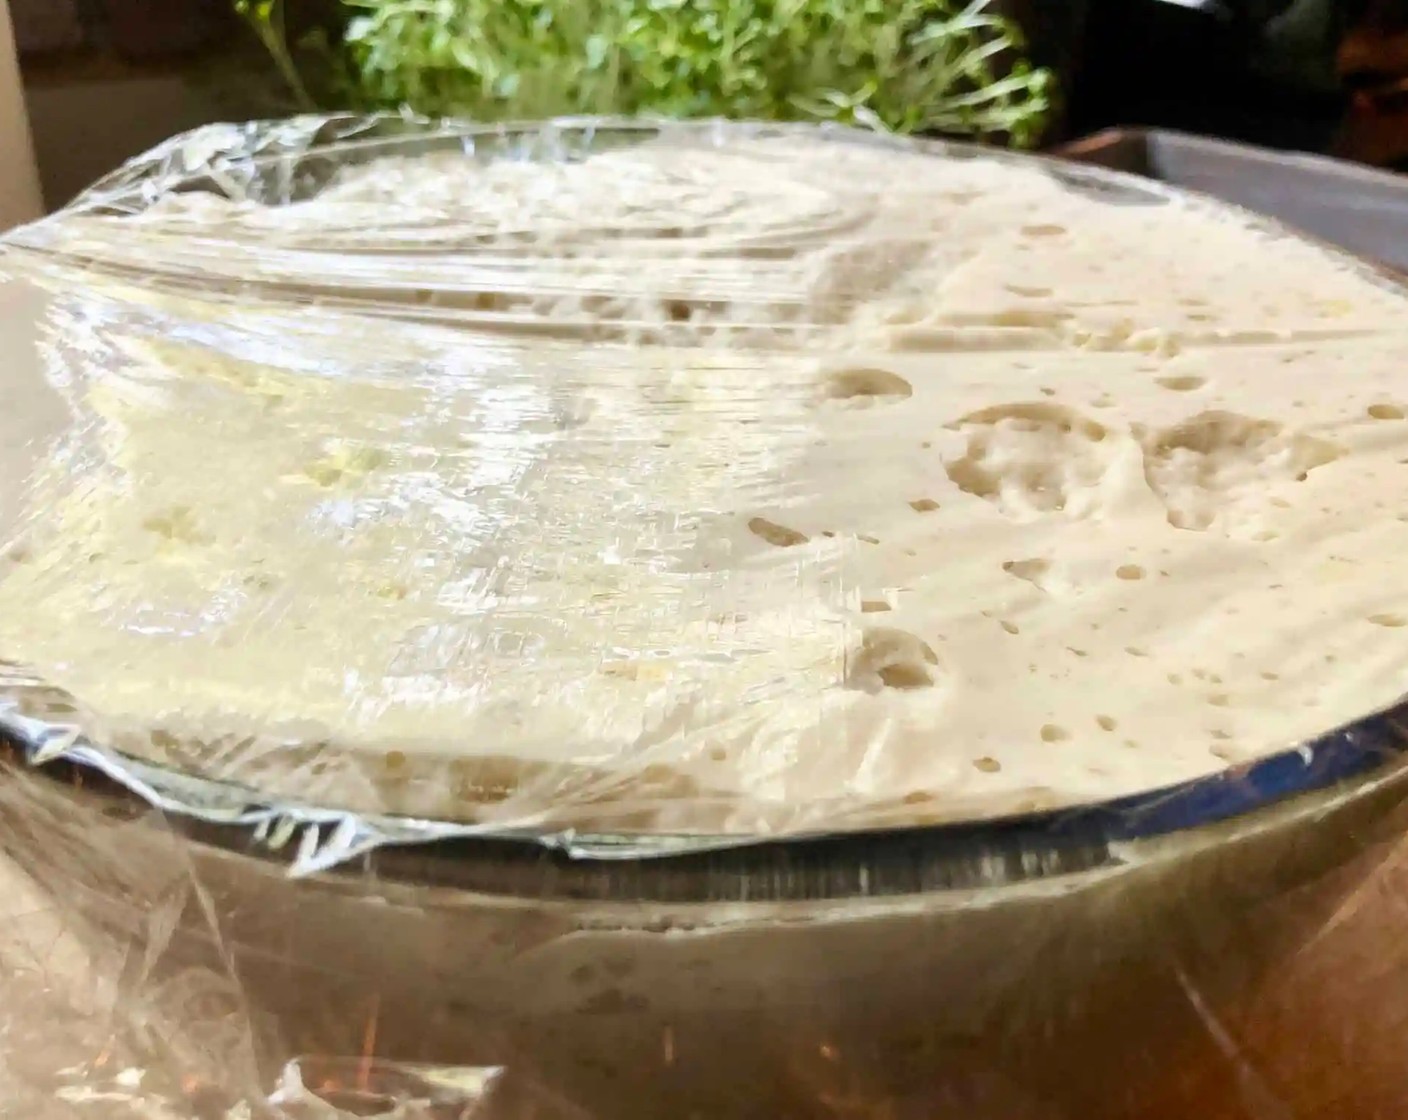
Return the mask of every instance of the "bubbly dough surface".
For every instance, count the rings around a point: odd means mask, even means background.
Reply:
[[[1201,202],[1133,198],[1060,180],[1038,165],[776,139],[644,146],[551,166],[434,156],[369,165],[304,202],[276,208],[182,195],[133,218],[75,218],[58,226],[71,248],[158,278],[145,285],[74,276],[53,305],[66,398],[82,423],[33,488],[34,508],[0,580],[0,652],[75,696],[91,726],[126,749],[323,803],[489,821],[739,832],[979,817],[1148,790],[1286,748],[1399,699],[1408,679],[1408,305],[1402,293],[1317,248]]]

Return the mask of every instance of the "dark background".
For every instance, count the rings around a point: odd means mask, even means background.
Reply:
[[[1202,4],[1169,0],[1018,0],[1011,9],[1030,30],[1033,52],[1063,75],[1067,98],[1057,132],[1060,138],[1082,135],[1113,125],[1151,125],[1280,147],[1328,152],[1380,165],[1408,165],[1408,0],[1218,0]]]
[[[1035,60],[1059,71],[1065,95],[1062,110],[1047,139],[1053,143],[1115,125],[1159,126],[1279,147],[1328,152],[1367,163],[1408,168],[1408,0],[994,0],[1026,28]],[[234,90],[255,86],[255,71],[268,61],[245,27],[233,16],[231,0],[10,0],[28,83],[54,85],[89,78],[145,77],[162,68],[187,73],[219,64],[226,73],[242,67],[249,80],[224,83]],[[345,11],[333,0],[285,0],[292,33]]]

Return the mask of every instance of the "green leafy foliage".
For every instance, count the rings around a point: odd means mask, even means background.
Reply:
[[[429,115],[464,116],[482,120],[525,119],[564,114],[648,114],[665,116],[841,120],[908,132],[998,136],[1023,145],[1036,140],[1051,105],[1051,75],[1024,62],[1019,30],[982,0],[347,0],[342,0],[349,16],[338,41],[300,52],[342,76],[330,83],[340,101],[362,108],[408,107]],[[284,33],[280,0],[236,0],[300,101],[314,100]]]

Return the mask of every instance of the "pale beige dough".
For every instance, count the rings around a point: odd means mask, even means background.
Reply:
[[[0,651],[77,696],[94,728],[130,749],[325,803],[501,821],[737,831],[849,826],[977,816],[1104,798],[1191,778],[1288,747],[1398,699],[1408,680],[1408,302],[1397,289],[1317,248],[1197,201],[1132,204],[1066,186],[1036,166],[773,139],[721,147],[654,144],[551,168],[438,157],[368,166],[300,205],[273,209],[184,195],[133,219],[71,218],[58,242],[152,277],[126,286],[75,270],[47,280],[65,324],[66,397],[85,427],[81,470],[60,460],[0,582]]]

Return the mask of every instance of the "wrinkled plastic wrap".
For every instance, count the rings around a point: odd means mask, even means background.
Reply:
[[[306,873],[390,843],[507,835],[625,857],[724,847],[759,839],[986,820],[1110,803],[1096,831],[1127,840],[1237,813],[1377,767],[1381,740],[1306,742],[1366,713],[1353,688],[1311,720],[1278,703],[1189,739],[1163,735],[1165,709],[1188,704],[1170,667],[1189,662],[1210,681],[1243,672],[1192,623],[1172,626],[1139,582],[1179,560],[1188,594],[1221,597],[1201,542],[1227,536],[1277,547],[1276,505],[1217,488],[1246,472],[1284,509],[1309,504],[1328,471],[1288,497],[1277,493],[1368,439],[1341,423],[1330,438],[1287,430],[1250,380],[1238,415],[1165,392],[1149,415],[1100,421],[1119,380],[1080,382],[1086,371],[1167,369],[1172,386],[1203,386],[1224,350],[1346,338],[1381,366],[1396,298],[1283,239],[1265,278],[1223,276],[1215,254],[1270,251],[1256,226],[1198,220],[1200,203],[1106,172],[901,142],[840,129],[573,123],[489,130],[380,117],[213,127],[176,139],[9,240],[4,314],[11,355],[0,612],[0,720],[38,762],[78,758],[162,807],[246,827]],[[1111,545],[1036,544],[1041,522],[1118,522],[1126,505],[1156,502],[1195,530],[1118,568],[1129,639],[1100,636],[1099,598],[1049,639],[1076,651],[1035,684],[1042,640],[1014,622],[1057,586],[1093,589]],[[1179,224],[1210,244],[1137,311],[1066,228],[1141,242]],[[1319,668],[1287,664],[1271,631],[1245,651],[1248,690]],[[1377,705],[1398,698],[1387,626],[1362,671]],[[1097,698],[1110,672],[1127,674],[1143,706],[1106,712]],[[1159,660],[1135,656],[1151,626],[1167,648]],[[1168,269],[1178,241],[1147,249],[1149,266]],[[1028,673],[1032,684],[1014,695],[988,676]],[[1323,585],[1307,567],[1282,581],[1295,592]],[[997,543],[950,559],[958,536]],[[1385,620],[1396,603],[1343,603]],[[1028,384],[1042,368],[1070,390]],[[1273,612],[1274,584],[1250,608]],[[1311,265],[1300,289],[1280,278]],[[1228,300],[1225,322],[1200,307]]]
[[[711,816],[711,790],[681,773],[675,751],[710,713],[635,744],[628,798],[610,753],[496,755],[484,739],[507,710],[486,707],[467,747],[437,770],[391,732],[350,752],[308,723],[157,735],[7,662],[1,705],[0,1117],[395,1117],[404,1120],[757,1116],[1094,1120],[1394,1115],[1408,1094],[1397,1050],[1403,755],[1402,713],[1396,707],[1293,749],[1189,781],[1088,805],[1015,801],[931,811],[887,803],[813,800],[799,813],[733,795]],[[452,662],[530,673],[542,648],[607,649],[592,671],[648,688],[661,667],[612,594],[703,620],[699,644],[654,651],[671,671],[689,675],[692,658],[737,656],[721,606],[745,614],[735,587],[671,578],[706,534],[675,520],[668,448],[687,444],[739,493],[775,477],[730,427],[764,424],[780,449],[811,437],[816,349],[848,346],[854,295],[796,245],[845,239],[846,219],[794,182],[778,183],[779,228],[737,212],[749,200],[694,198],[703,221],[746,230],[719,257],[670,255],[692,230],[634,202],[629,183],[595,217],[633,251],[572,255],[588,214],[563,213],[551,261],[515,242],[515,192],[533,188],[532,168],[649,141],[675,148],[666,172],[688,185],[694,159],[763,136],[837,146],[905,145],[839,131],[573,123],[498,131],[396,118],[337,118],[202,129],[143,157],[5,246],[0,308],[16,406],[0,413],[3,472],[31,485],[0,488],[8,577],[22,576],[65,503],[88,487],[168,487],[126,562],[171,564],[203,543],[200,510],[181,500],[183,473],[238,469],[227,500],[249,517],[249,543],[286,540],[267,495],[291,477],[324,497],[287,503],[332,530],[285,554],[241,552],[240,587],[181,617],[124,600],[121,528],[97,519],[68,532],[92,552],[125,627],[199,638],[263,593],[277,600],[248,627],[150,666],[178,713],[191,676],[261,636],[260,657],[300,670],[320,655],[341,674],[330,683],[291,673],[294,700],[370,696],[328,620],[377,640],[376,610],[397,611],[431,585],[486,625],[407,649],[406,687],[456,680]],[[864,605],[847,564],[860,540],[811,565],[790,565],[748,609],[779,612],[779,638],[816,651],[818,696],[860,672],[908,685],[934,661],[899,642],[868,663],[851,646]],[[405,178],[362,181],[332,227],[311,235],[296,209],[372,159],[424,154],[525,164],[500,195],[407,199]],[[432,510],[440,521],[383,573],[340,528],[394,510]],[[654,348],[682,364],[646,413],[625,408],[630,352]],[[1162,206],[1175,194],[1097,171],[1046,172],[1111,200]],[[574,529],[627,510],[636,533],[612,555],[570,556]],[[748,361],[800,362],[795,396],[759,400]],[[753,704],[777,701],[798,683],[763,655],[744,691]],[[113,471],[109,450],[163,422],[185,433]],[[270,428],[298,429],[300,407],[315,390],[320,430],[286,462]],[[584,438],[605,407],[635,442],[625,458]],[[522,496],[537,494],[530,534],[554,542],[551,574],[525,545]],[[837,394],[884,392],[873,371],[841,364]],[[471,450],[499,476],[445,474],[438,459]],[[562,343],[537,367],[514,341],[527,335]],[[787,550],[791,528],[769,521],[749,530]],[[862,278],[894,268],[900,227]],[[92,596],[79,579],[33,588],[54,595]],[[513,556],[507,583],[474,579]],[[578,260],[574,284],[552,289],[565,260]],[[543,630],[570,609],[584,628]],[[192,352],[221,355],[189,378]],[[559,472],[549,494],[532,466]]]

